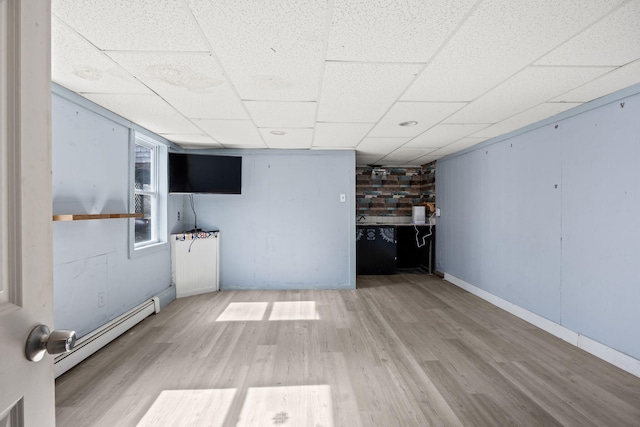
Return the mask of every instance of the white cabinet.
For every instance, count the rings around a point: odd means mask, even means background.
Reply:
[[[220,231],[213,232],[203,232],[171,234],[172,280],[176,288],[176,297],[179,298],[219,290],[219,249]]]

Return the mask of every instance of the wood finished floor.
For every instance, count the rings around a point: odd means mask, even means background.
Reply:
[[[180,299],[149,318],[56,381],[57,425],[61,427],[90,426],[281,426],[285,427],[378,426],[640,426],[640,380],[542,331],[435,276],[402,274],[390,276],[359,276],[357,291],[227,291]]]

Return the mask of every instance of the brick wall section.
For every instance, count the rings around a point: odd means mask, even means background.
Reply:
[[[428,202],[435,202],[435,161],[419,167],[383,167],[387,173],[385,177],[372,176],[372,166],[357,166],[356,171],[356,214],[370,216],[412,216],[412,206]]]
[[[423,202],[430,202],[435,203],[436,199],[435,200],[436,194],[435,195],[436,187],[435,176],[436,162],[434,161],[421,166],[421,170],[422,176],[421,193],[423,197]]]

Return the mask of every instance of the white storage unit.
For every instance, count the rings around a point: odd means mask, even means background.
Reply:
[[[219,290],[219,247],[220,231],[203,232],[172,234],[171,239],[172,280],[176,288],[176,297],[179,298]]]

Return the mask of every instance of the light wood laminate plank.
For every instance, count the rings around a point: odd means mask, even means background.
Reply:
[[[640,426],[640,379],[550,335],[433,275],[401,274],[390,276],[359,276],[357,291],[225,291],[179,299],[149,318],[58,379],[56,385],[57,424],[61,426],[136,426],[171,425],[356,427],[379,426],[485,426],[508,425],[544,426]]]

